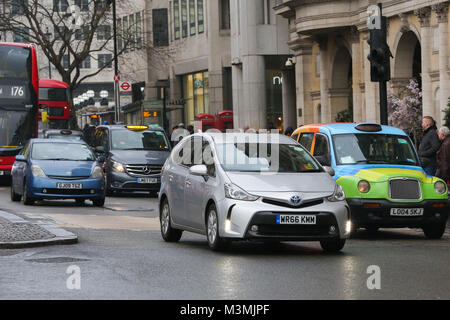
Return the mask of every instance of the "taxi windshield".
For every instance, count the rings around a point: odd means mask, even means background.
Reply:
[[[169,151],[169,145],[163,131],[135,131],[124,129],[122,130],[112,130],[112,136],[111,134],[112,144],[112,150],[137,150],[160,151]]]
[[[384,134],[340,134],[333,136],[333,141],[336,160],[337,165],[372,164],[392,164],[418,166],[419,164],[414,148],[407,136]]]

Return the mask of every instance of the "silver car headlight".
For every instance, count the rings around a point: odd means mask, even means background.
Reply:
[[[94,179],[103,178],[103,170],[100,168],[102,167],[96,166],[93,171],[91,175],[91,179],[92,178]]]
[[[442,194],[446,192],[447,190],[446,184],[441,181],[437,181],[436,183],[435,181],[434,187],[436,192],[440,194]]]
[[[40,167],[36,165],[32,165],[31,168],[32,175],[35,177],[40,177],[45,178],[46,176],[44,172]]]
[[[343,201],[345,200],[345,193],[341,186],[339,185],[338,184],[335,190],[333,195],[328,198],[328,200],[332,202]]]
[[[254,201],[258,199],[260,197],[249,194],[245,191],[237,186],[236,185],[227,183],[224,187],[225,189],[225,197],[230,199],[248,201]]]
[[[124,167],[121,163],[113,161],[112,162],[112,168],[116,171],[121,173],[125,172],[125,168]]]

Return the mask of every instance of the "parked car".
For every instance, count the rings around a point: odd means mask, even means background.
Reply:
[[[49,129],[43,131],[43,138],[46,139],[58,139],[73,140],[82,141],[83,139],[83,133],[80,131],[78,131],[66,129],[58,130],[60,129]]]
[[[407,134],[398,128],[369,123],[355,124],[325,124],[309,125],[298,128],[291,137],[298,141],[317,158],[322,165],[332,167],[336,174],[334,178],[346,193],[347,201],[351,208],[352,220],[354,227],[364,227],[373,233],[381,227],[401,227],[422,228],[426,236],[433,239],[441,238],[445,230],[449,207],[446,183],[436,177],[427,176],[422,167],[415,148]]]
[[[106,194],[110,195],[115,192],[130,191],[148,191],[155,194],[160,188],[160,181],[161,169],[165,161],[170,154],[171,148],[169,141],[163,129],[159,127],[145,126],[121,125],[104,125],[97,127],[92,139],[92,145],[98,155],[103,155],[105,159],[104,167],[106,180]]]
[[[12,171],[11,200],[16,201],[23,200],[24,205],[32,205],[36,200],[51,199],[74,199],[80,204],[87,200],[91,200],[95,206],[103,206],[105,201],[103,172],[95,155],[88,145],[83,142],[46,139],[32,139],[25,147],[16,158]]]
[[[209,247],[214,250],[221,250],[232,240],[301,241],[319,241],[325,251],[338,251],[342,249],[350,231],[350,213],[341,187],[337,185],[326,170],[300,145],[289,137],[276,134],[271,135],[265,141],[263,135],[239,133],[198,133],[185,138],[176,146],[163,167],[161,190],[159,195],[161,232],[164,241],[179,241],[184,230],[206,235]]]

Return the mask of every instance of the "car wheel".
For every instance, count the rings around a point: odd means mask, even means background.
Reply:
[[[105,195],[107,196],[111,196],[115,193],[110,189],[109,185],[109,181],[107,177],[108,177],[106,173],[105,178]]]
[[[83,199],[77,199],[75,200],[77,205],[83,205],[85,202],[85,200]]]
[[[35,201],[34,200],[33,198],[29,197],[27,190],[27,186],[26,182],[24,182],[23,187],[23,193],[22,198],[24,206],[25,205],[33,205]]]
[[[11,195],[11,199],[13,202],[17,202],[21,200],[22,196],[14,192],[13,186],[11,185],[10,193]]]
[[[105,198],[100,198],[102,199],[96,199],[92,200],[94,206],[99,207],[103,207],[105,203]]]
[[[338,252],[342,250],[346,242],[346,240],[344,239],[336,239],[334,240],[321,240],[320,243],[321,246],[324,251],[329,252]]]
[[[427,225],[422,228],[426,237],[429,239],[438,239],[442,238],[446,228],[446,224],[445,222],[443,223],[436,223]]]
[[[369,226],[365,227],[366,231],[371,234],[376,234],[378,232],[379,228],[378,226]]]
[[[181,238],[182,234],[182,230],[175,229],[171,227],[170,210],[169,204],[167,199],[164,199],[160,210],[160,220],[161,234],[164,241],[169,242],[178,242]]]
[[[215,251],[219,251],[225,249],[229,242],[220,237],[219,232],[219,222],[217,212],[215,205],[210,205],[207,212],[206,229],[206,233],[209,247]]]

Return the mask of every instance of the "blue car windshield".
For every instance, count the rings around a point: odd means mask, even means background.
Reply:
[[[333,135],[333,141],[337,166],[338,165],[371,164],[393,164],[417,166],[419,165],[413,146],[407,136],[387,134],[365,134],[345,134]]]
[[[34,160],[50,160],[73,161],[94,161],[96,160],[95,156],[88,146],[83,144],[77,144],[68,142],[66,143],[50,143],[34,143],[32,147],[32,151],[31,158]]]

